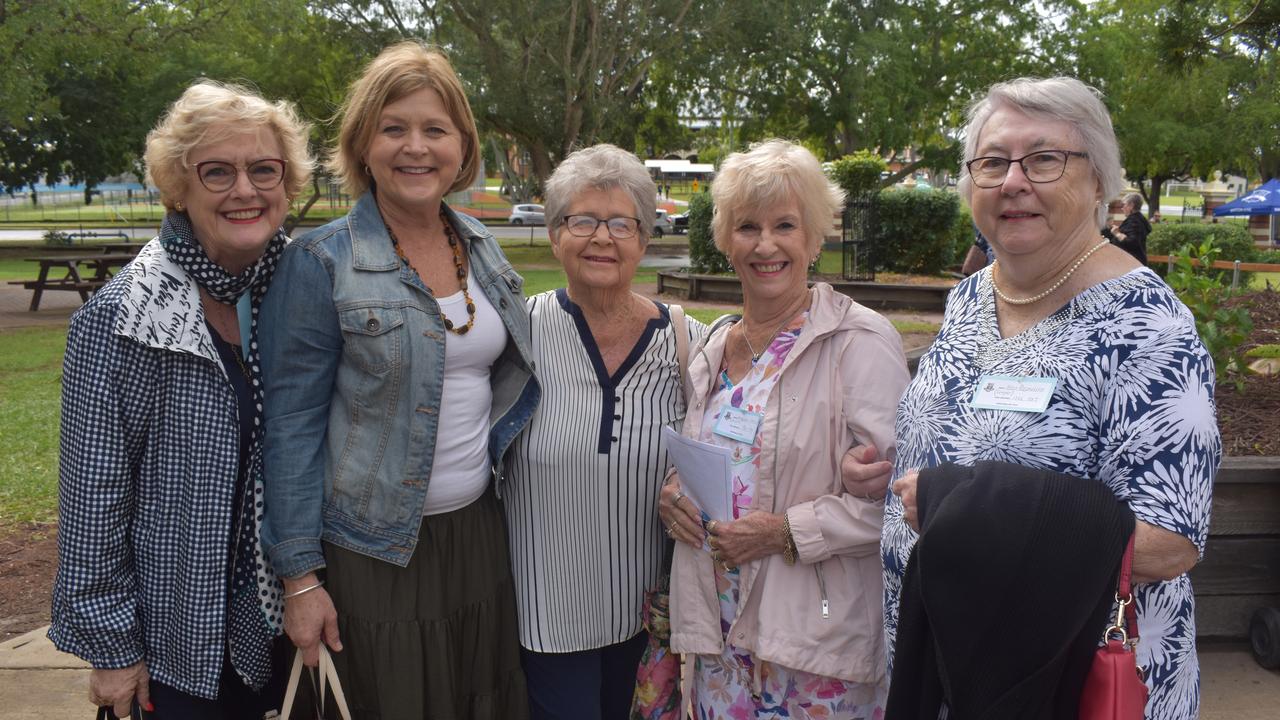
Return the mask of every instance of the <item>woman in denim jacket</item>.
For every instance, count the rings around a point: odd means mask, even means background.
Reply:
[[[285,628],[310,665],[316,664],[321,640],[330,648],[355,717],[523,718],[527,714],[507,542],[491,479],[504,451],[528,421],[540,396],[529,359],[529,330],[519,279],[484,226],[447,208],[443,196],[470,186],[479,165],[478,135],[462,87],[444,55],[409,41],[385,49],[354,83],[342,113],[342,127],[329,166],[359,199],[350,214],[298,239],[282,257],[278,289],[268,295],[263,314],[272,337],[264,344],[267,502],[264,542],[285,585]]]

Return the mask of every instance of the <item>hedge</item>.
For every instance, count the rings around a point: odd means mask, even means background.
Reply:
[[[1206,224],[1202,223],[1158,223],[1153,226],[1147,240],[1147,252],[1153,255],[1168,255],[1175,254],[1186,244],[1200,245],[1207,236],[1213,235],[1215,247],[1221,248],[1220,260],[1231,261],[1253,262],[1257,256],[1258,251],[1248,230],[1244,225],[1232,223]]]
[[[937,274],[955,262],[957,240],[956,231],[957,218],[960,213],[960,202],[957,193],[943,190],[908,190],[888,189],[881,192],[876,213],[877,223],[872,239],[872,253],[876,269],[900,273]]]

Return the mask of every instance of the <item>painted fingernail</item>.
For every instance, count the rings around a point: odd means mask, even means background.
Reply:
[[[154,712],[155,708],[153,703],[149,701],[148,701],[144,707],[149,712]]]

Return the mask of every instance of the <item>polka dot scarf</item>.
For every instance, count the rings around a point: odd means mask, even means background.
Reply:
[[[261,258],[238,276],[233,276],[211,260],[195,237],[189,218],[183,213],[167,213],[158,238],[168,256],[217,301],[234,306],[246,291],[250,292],[251,310],[250,336],[241,340],[249,347],[245,358],[254,409],[253,427],[246,471],[250,485],[242,495],[241,507],[235,509],[233,562],[226,632],[232,665],[246,684],[259,690],[271,677],[271,643],[283,627],[283,588],[270,567],[260,541],[263,515],[262,428],[263,401],[258,336],[259,309],[286,243],[283,230],[278,231],[268,244]]]

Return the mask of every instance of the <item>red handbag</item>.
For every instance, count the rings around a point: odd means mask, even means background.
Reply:
[[[1122,562],[1116,597],[1118,605],[1115,621],[1104,633],[1104,644],[1097,649],[1081,695],[1078,716],[1081,720],[1142,720],[1149,691],[1138,668],[1134,650],[1139,638],[1139,633],[1131,586],[1131,575],[1134,550],[1134,537],[1130,536]]]

